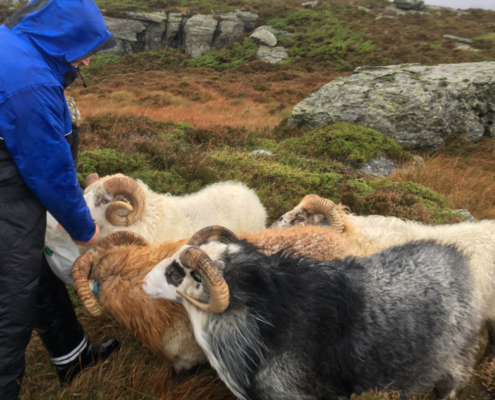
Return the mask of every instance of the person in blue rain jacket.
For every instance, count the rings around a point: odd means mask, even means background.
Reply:
[[[24,373],[24,354],[34,327],[41,338],[51,358],[61,383],[68,383],[84,368],[106,358],[118,348],[118,343],[113,337],[94,348],[86,338],[84,332],[76,317],[65,285],[54,276],[47,263],[43,253],[47,209],[79,245],[90,246],[97,242],[99,229],[92,219],[76,177],[76,169],[70,145],[72,128],[71,117],[64,95],[64,90],[77,76],[76,66],[88,64],[90,56],[98,51],[113,47],[117,42],[107,29],[102,15],[93,0],[33,0],[10,17],[0,28],[0,400],[17,399]]]

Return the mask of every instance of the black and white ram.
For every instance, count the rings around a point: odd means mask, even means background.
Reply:
[[[219,242],[207,242],[208,237],[194,237],[171,257],[160,262],[145,278],[142,289],[151,297],[174,300],[184,305],[191,321],[196,339],[221,378],[238,398],[246,400],[293,400],[348,399],[352,393],[361,393],[372,389],[397,391],[406,396],[434,387],[440,399],[452,398],[468,377],[472,368],[480,320],[476,294],[466,259],[455,247],[436,244],[431,241],[412,243],[388,249],[364,258],[349,258],[325,262],[297,258],[282,252],[269,256],[260,253],[255,246],[244,241],[232,240],[232,232]]]

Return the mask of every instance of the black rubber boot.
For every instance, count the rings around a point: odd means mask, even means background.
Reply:
[[[61,384],[70,384],[77,375],[83,370],[96,364],[97,362],[106,360],[113,352],[119,349],[119,343],[117,339],[113,338],[109,338],[102,343],[94,347],[90,344],[71,362],[61,365],[56,365],[56,372],[60,380]]]

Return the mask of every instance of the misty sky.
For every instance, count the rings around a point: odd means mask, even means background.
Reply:
[[[495,10],[495,0],[425,0],[425,4],[444,6],[454,8],[466,9],[471,8],[479,8]]]

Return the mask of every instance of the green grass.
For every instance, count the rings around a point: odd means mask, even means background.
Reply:
[[[268,20],[267,24],[279,29],[288,29],[296,32],[294,38],[282,40],[282,44],[289,47],[289,54],[293,61],[303,58],[313,60],[334,62],[336,69],[341,70],[348,69],[350,64],[345,58],[352,53],[355,63],[359,63],[358,58],[364,54],[373,52],[378,49],[371,41],[364,39],[365,30],[360,30],[346,25],[340,21],[338,16],[339,8],[325,11],[317,10],[293,10],[282,16],[278,16]],[[345,14],[345,5],[339,9]]]
[[[242,42],[237,42],[226,48],[218,50],[214,50],[207,52],[200,57],[190,61],[190,64],[197,67],[209,67],[217,69],[228,69],[237,68],[245,64],[250,61],[254,60],[256,53],[257,47],[253,40],[249,38],[245,38]]]

